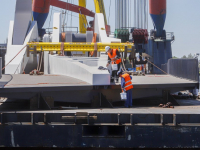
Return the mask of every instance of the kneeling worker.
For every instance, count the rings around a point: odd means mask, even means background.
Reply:
[[[127,100],[125,102],[125,107],[132,107],[132,91],[133,87],[132,82],[132,77],[127,73],[125,73],[123,74],[122,70],[118,71],[117,73],[121,78],[121,83],[122,93],[123,91],[127,93]]]
[[[110,62],[113,64],[117,64],[118,66],[118,70],[114,70],[112,71],[112,75],[111,82],[112,82],[115,80],[113,79],[115,76],[118,77],[117,73],[120,67],[121,60],[121,56],[118,50],[116,49],[111,49],[108,45],[107,47],[106,45],[105,50],[108,55],[108,62],[106,66],[107,68],[109,66]]]

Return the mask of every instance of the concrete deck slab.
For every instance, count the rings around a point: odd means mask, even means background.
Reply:
[[[2,79],[0,79],[0,86],[1,84],[0,93],[0,97],[6,97],[16,99],[30,99],[38,94],[42,94],[44,96],[49,96],[54,97],[55,101],[87,103],[91,103],[93,96],[97,95],[99,91],[111,102],[120,101],[120,94],[121,90],[120,81],[117,83],[113,83],[106,85],[94,85],[78,79],[72,77],[61,75],[47,75],[37,76],[33,75],[33,76],[25,74],[15,74],[13,75],[3,75]],[[149,75],[145,76],[134,76],[132,81],[134,88],[131,93],[134,95],[133,99],[145,98],[150,97],[162,97],[162,90],[170,90],[171,92],[175,92],[183,90],[187,90],[194,89],[199,84],[194,81],[186,80],[187,79],[182,79],[167,75],[162,75],[156,76]]]
[[[3,75],[1,80],[0,78],[0,83],[1,87],[8,88],[20,88],[24,87],[28,88],[33,87],[54,87],[73,86],[94,86],[86,82],[72,77],[71,77],[60,75],[43,75],[39,76],[23,74],[15,74],[11,75]],[[133,76],[132,82],[135,88],[140,88],[140,86],[144,86],[147,88],[149,88],[157,86],[188,86],[198,84],[197,82],[189,80],[183,79],[168,75],[148,75],[144,76]],[[121,81],[119,80],[120,81],[116,83],[114,82],[109,85],[115,86],[113,85],[121,85]]]
[[[43,75],[39,76],[35,75],[30,75],[17,74],[13,75],[3,75],[3,80],[4,78],[3,82],[1,78],[0,83],[6,83],[4,88],[20,88],[24,87],[28,88],[33,87],[55,87],[70,86],[74,86],[79,85],[77,86],[89,85],[89,84],[83,81],[70,77],[59,75]],[[6,82],[6,78],[7,80],[9,82]]]

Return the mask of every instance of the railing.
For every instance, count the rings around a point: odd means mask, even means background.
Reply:
[[[172,32],[166,32],[166,37],[155,37],[150,35],[150,34],[149,32],[149,36],[153,39],[168,40],[174,41],[175,39],[174,33]]]
[[[8,48],[4,47],[0,47],[0,50],[6,50]]]
[[[167,32],[166,35],[166,39],[169,40],[174,40],[174,33],[172,32]]]
[[[64,27],[66,30],[67,32],[67,29],[71,29],[72,32],[75,33],[80,33],[80,31],[78,31],[78,27]],[[53,31],[52,32],[53,28],[45,28],[47,34],[48,33],[52,33]],[[73,31],[72,29],[76,29],[76,31]],[[63,27],[62,28],[63,30]],[[70,30],[68,30],[68,31],[69,31]]]
[[[181,113],[175,114],[177,113],[171,113],[165,114],[159,113],[155,114],[153,113],[149,114],[141,113],[108,113],[110,114],[102,113],[96,113],[78,112],[74,113],[75,111],[71,113],[67,112],[68,111],[62,112],[53,112],[55,113],[44,111],[40,111],[36,112],[32,111],[26,111],[22,112],[0,112],[0,126],[5,125],[57,125],[55,124],[64,125],[78,125],[113,126],[166,126],[200,126],[200,121],[199,117],[200,115],[195,112],[195,111],[191,114]]]

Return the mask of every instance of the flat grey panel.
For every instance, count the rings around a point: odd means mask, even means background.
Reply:
[[[16,6],[14,22],[13,40],[13,45],[23,45],[30,23],[32,15],[32,0],[17,0],[16,2]]]
[[[86,34],[86,42],[92,42],[93,36],[93,31],[87,31]]]
[[[65,42],[72,42],[72,31],[67,31],[65,37]]]
[[[171,75],[187,79],[193,80],[198,82],[199,80],[199,74],[198,76],[199,71],[198,64],[198,60],[196,59],[169,59],[167,63],[162,65],[162,69],[169,74],[171,74]]]
[[[96,41],[97,42],[99,42],[99,34],[97,34]]]
[[[86,42],[86,34],[82,34],[76,33],[74,34],[72,34],[72,41],[75,42]]]
[[[72,39],[72,33],[73,35],[72,31],[67,31],[65,35],[65,42],[73,42]],[[67,56],[71,56],[72,55],[71,52],[65,52],[63,53]]]

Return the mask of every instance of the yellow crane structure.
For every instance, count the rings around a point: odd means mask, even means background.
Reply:
[[[107,20],[105,11],[104,2],[103,0],[94,0],[95,10],[96,13],[103,13],[104,17],[105,24],[107,27]],[[79,14],[79,25],[80,33],[86,33],[87,29],[87,20],[85,15]],[[79,0],[79,6],[86,7],[86,0]]]
[[[95,12],[98,13],[103,13],[104,17],[105,25],[107,25],[107,20],[105,11],[104,2],[103,0],[94,0],[95,8]]]
[[[80,33],[86,33],[87,29],[87,20],[85,15],[79,14],[79,27]],[[79,6],[84,7],[86,7],[86,0],[79,0]]]

